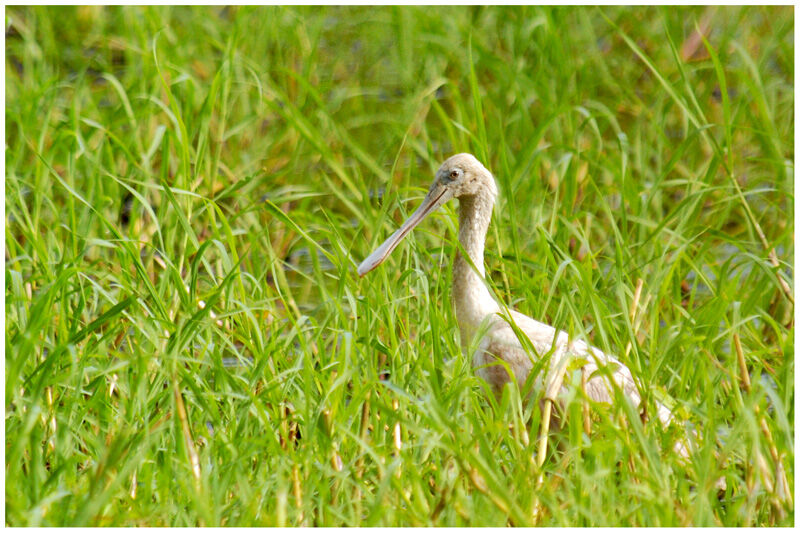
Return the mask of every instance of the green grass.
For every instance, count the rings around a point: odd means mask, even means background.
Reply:
[[[5,525],[649,525],[789,525],[794,523],[794,305],[782,285],[793,292],[794,232],[794,20],[792,8],[97,8],[10,7],[6,9],[5,298]],[[534,461],[541,418],[537,401],[524,402],[510,389],[499,402],[489,397],[460,352],[447,268],[457,248],[455,204],[423,223],[382,268],[359,280],[354,267],[415,208],[443,158],[460,151],[472,151],[495,173],[501,192],[487,244],[487,268],[497,295],[510,305],[622,357],[651,401],[664,396],[698,432],[695,453],[685,462],[670,450],[682,431],[639,419],[630,408],[593,406],[591,434],[584,432],[579,385],[564,401],[563,428],[553,432],[542,469]],[[779,465],[786,470],[790,493],[782,495],[773,482]],[[752,386],[743,386],[735,346],[739,341]],[[728,482],[723,494],[713,488],[719,476]]]

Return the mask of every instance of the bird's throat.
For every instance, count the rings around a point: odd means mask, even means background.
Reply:
[[[460,247],[453,266],[453,296],[457,317],[461,330],[461,341],[463,345],[468,344],[486,316],[500,311],[498,305],[491,295],[485,284],[484,252],[485,240],[491,218],[494,201],[494,197],[490,194],[478,195],[460,197],[459,226],[459,239]]]

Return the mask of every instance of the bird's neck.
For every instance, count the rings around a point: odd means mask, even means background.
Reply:
[[[499,311],[499,307],[485,285],[484,250],[485,240],[491,218],[494,201],[493,195],[488,194],[482,195],[460,196],[459,227],[459,239],[460,247],[453,266],[453,295],[457,318],[461,331],[461,342],[465,345],[469,343],[483,320],[486,316]]]

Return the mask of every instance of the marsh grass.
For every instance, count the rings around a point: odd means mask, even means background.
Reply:
[[[5,300],[6,525],[788,525],[794,523],[793,164],[793,8],[271,8],[15,7],[6,9]],[[456,250],[456,206],[449,206],[415,231],[382,268],[359,280],[354,266],[416,206],[441,159],[458,151],[472,151],[495,173],[501,192],[487,246],[488,282],[505,303],[618,355],[630,366],[651,409],[656,398],[670,403],[697,435],[694,453],[684,462],[671,449],[686,432],[641,419],[631,405],[592,406],[588,433],[579,383],[572,383],[541,469],[534,463],[541,413],[511,389],[499,400],[489,397],[461,354],[450,299],[448,266]],[[788,494],[775,479],[780,468],[786,471]]]

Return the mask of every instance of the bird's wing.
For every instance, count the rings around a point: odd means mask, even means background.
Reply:
[[[571,361],[564,358],[584,360],[580,368],[586,375],[586,394],[591,400],[611,404],[615,400],[614,383],[633,404],[638,406],[642,400],[630,369],[615,357],[581,340],[570,340],[568,334],[511,309],[511,317],[517,326],[528,338],[539,356],[552,352],[550,364],[551,370],[561,364],[570,365]],[[501,318],[491,331],[499,342],[501,339],[506,351],[512,353],[510,346],[515,345],[519,351],[522,348],[513,329]],[[667,425],[671,419],[671,411],[658,402],[658,417]],[[613,385],[608,379],[613,379]]]
[[[517,328],[528,337],[536,353],[531,354],[522,346],[515,330],[503,317],[494,314],[487,332],[473,358],[473,364],[477,374],[491,384],[496,394],[501,393],[502,388],[510,379],[506,368],[512,371],[520,387],[526,381],[536,361],[541,357],[550,355],[549,368],[544,384],[548,390],[560,365],[567,365],[567,371],[582,371],[586,377],[585,394],[593,401],[612,404],[616,401],[615,386],[636,406],[640,405],[641,397],[629,368],[616,358],[581,340],[570,341],[567,334],[511,309],[511,316]],[[671,424],[673,415],[669,408],[656,400],[657,416],[665,426]],[[674,448],[681,456],[688,457],[688,449],[682,441],[676,441]],[[571,379],[564,379],[559,392],[565,391],[564,383],[570,383]],[[505,365],[497,365],[497,359],[502,359]],[[542,378],[537,376],[540,385]]]

